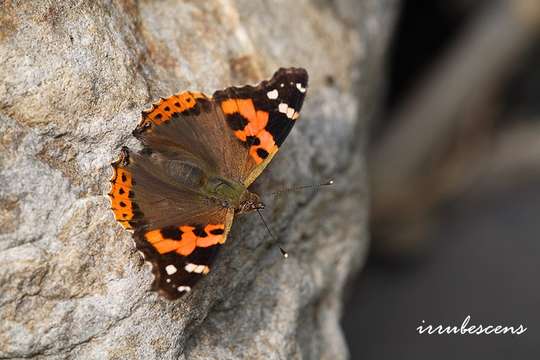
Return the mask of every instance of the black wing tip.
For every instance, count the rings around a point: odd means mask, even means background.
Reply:
[[[224,99],[238,97],[242,97],[255,92],[261,91],[269,87],[276,86],[278,84],[287,82],[300,83],[302,87],[307,88],[308,80],[309,77],[306,69],[299,67],[280,67],[273,75],[270,79],[262,81],[255,86],[249,85],[238,87],[234,86],[228,87],[222,90],[218,90],[213,93],[212,97],[218,101]]]
[[[286,75],[291,75],[302,76],[307,78],[308,74],[306,69],[301,67],[281,67],[274,73],[273,77],[277,76]]]
[[[299,82],[304,86],[306,86],[309,78],[307,70],[305,68],[297,67],[291,67],[287,68],[281,67],[275,72],[270,81],[270,82],[274,82],[281,81],[285,78],[288,79],[294,79],[293,81]]]

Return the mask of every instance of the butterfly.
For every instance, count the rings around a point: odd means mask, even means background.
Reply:
[[[256,86],[231,87],[217,91],[210,97],[200,92],[185,91],[154,103],[151,109],[143,111],[141,121],[132,133],[142,144],[142,150],[135,152],[123,146],[118,159],[112,163],[113,173],[109,195],[115,219],[125,228],[132,231],[136,247],[152,265],[154,277],[152,289],[169,299],[177,299],[191,290],[198,280],[208,274],[219,249],[226,240],[235,215],[248,212],[265,207],[258,195],[248,189],[275,155],[297,120],[307,91],[308,75],[304,68],[280,68],[270,80],[263,81]]]

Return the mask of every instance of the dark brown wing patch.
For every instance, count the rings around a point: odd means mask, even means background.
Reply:
[[[122,147],[120,159],[112,164],[114,171],[111,190],[109,193],[115,218],[128,228],[135,229],[143,227],[150,229],[164,228],[172,224],[218,224],[228,211],[222,205],[208,199],[201,188],[207,177],[204,171],[195,164],[189,164],[165,157],[159,153],[136,153],[131,151],[126,147]]]
[[[212,99],[201,93],[185,92],[163,100],[155,105],[153,110],[143,114],[143,119],[132,134],[141,141],[145,148],[153,152],[158,152],[169,158],[195,164],[210,174],[219,175],[228,179],[241,181],[246,159],[246,150],[230,132],[221,109]],[[182,108],[172,111],[174,104],[182,94],[196,94],[188,98],[191,108]],[[159,121],[155,121],[157,114],[163,114]],[[166,108],[163,104],[169,104]]]

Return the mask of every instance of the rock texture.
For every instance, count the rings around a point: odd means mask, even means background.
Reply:
[[[339,325],[342,291],[347,278],[361,265],[366,246],[366,189],[361,144],[365,125],[377,94],[381,59],[395,10],[394,0],[284,1],[221,0],[203,1],[57,1],[8,1],[0,2],[0,358],[163,359],[239,359],[346,358],[347,352]],[[265,216],[291,257],[284,261],[256,216],[239,217],[213,271],[191,294],[172,303],[148,291],[152,274],[131,245],[130,235],[114,222],[106,195],[112,170],[109,165],[123,144],[138,147],[130,133],[138,122],[140,111],[157,98],[188,88],[210,92],[232,84],[253,83],[270,76],[279,66],[303,66],[310,72],[310,87],[301,119],[271,165],[254,186],[262,194],[284,187],[335,178],[337,186],[317,192],[297,192],[269,201]]]

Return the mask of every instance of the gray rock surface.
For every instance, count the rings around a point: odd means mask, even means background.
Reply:
[[[347,352],[339,325],[342,292],[347,279],[362,263],[367,243],[366,230],[367,195],[361,146],[365,124],[377,96],[381,60],[395,11],[394,0],[280,1],[224,0],[202,1],[33,1],[0,1],[0,358],[95,359],[318,359],[346,359]],[[152,274],[133,247],[129,234],[114,221],[107,196],[112,171],[109,165],[123,144],[138,147],[130,132],[138,124],[140,111],[156,99],[187,88],[210,92],[232,84],[255,83],[270,76],[279,66],[303,66],[310,72],[310,87],[301,119],[270,166],[252,188],[262,194],[286,187],[335,177],[336,185],[330,189],[292,193],[267,202],[266,218],[291,256],[284,261],[255,214],[238,218],[212,272],[192,293],[172,303],[149,291]]]

